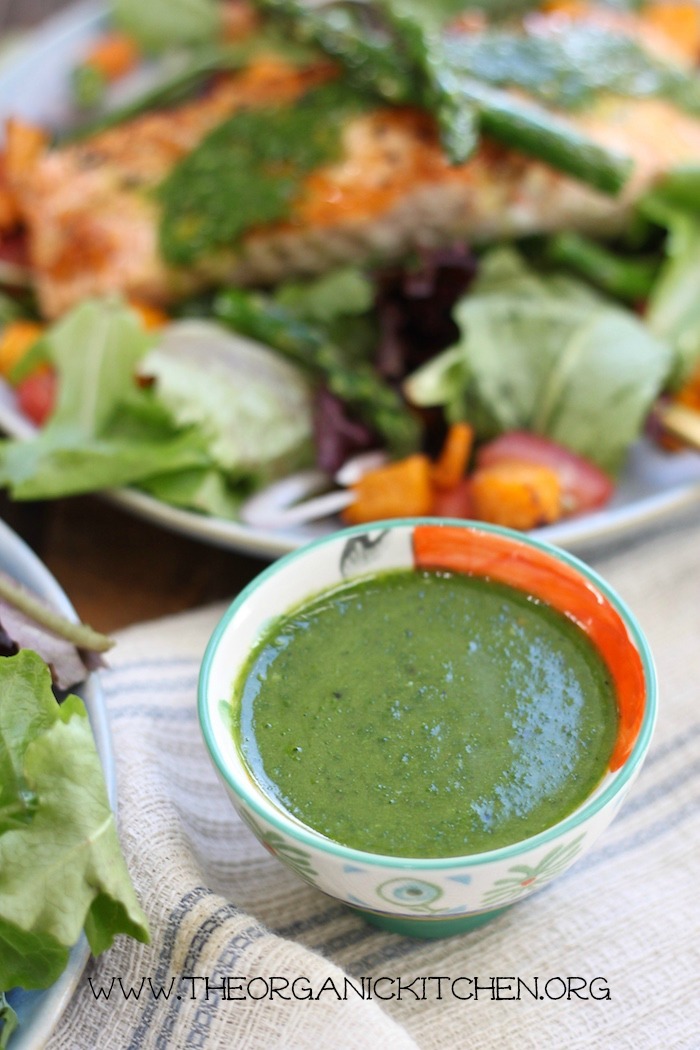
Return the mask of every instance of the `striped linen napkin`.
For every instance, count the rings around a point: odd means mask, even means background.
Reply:
[[[124,939],[87,969],[48,1046],[51,1050],[179,1048],[405,1050],[440,1048],[570,1050],[577,1048],[697,1050],[700,1045],[700,907],[700,672],[700,527],[696,509],[587,558],[621,593],[638,617],[656,655],[661,687],[659,722],[648,760],[621,812],[590,853],[567,874],[476,932],[445,940],[423,942],[380,931],[298,879],[267,854],[238,819],[216,777],[200,737],[195,708],[197,670],[208,637],[223,610],[221,605],[124,630],[104,680],[117,758],[121,836],[135,884],[152,925],[153,941],[148,948]]]

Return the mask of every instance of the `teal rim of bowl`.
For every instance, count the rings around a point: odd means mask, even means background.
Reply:
[[[276,560],[253,579],[232,602],[217,625],[205,649],[198,681],[198,714],[204,741],[218,771],[228,785],[261,817],[291,838],[347,861],[398,869],[441,870],[478,865],[516,858],[523,853],[547,843],[573,830],[598,812],[617,796],[636,773],[648,749],[657,716],[657,675],[650,647],[635,617],[624,601],[599,574],[578,558],[548,542],[503,527],[465,519],[439,518],[405,518],[387,520],[342,529],[314,540]],[[329,543],[340,543],[356,535],[396,528],[414,529],[424,525],[458,527],[472,531],[497,534],[509,540],[535,548],[576,570],[600,591],[620,615],[642,660],[646,689],[644,716],[632,751],[612,782],[563,820],[535,835],[490,851],[456,856],[425,858],[397,857],[363,851],[333,841],[288,814],[255,782],[271,808],[264,809],[246,784],[233,776],[219,753],[212,728],[208,690],[211,664],[218,646],[231,621],[255,590],[296,560],[305,558],[313,551]]]

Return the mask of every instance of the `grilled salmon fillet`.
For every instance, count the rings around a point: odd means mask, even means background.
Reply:
[[[441,149],[433,117],[412,107],[381,107],[348,120],[343,128],[340,159],[308,174],[287,220],[248,231],[234,247],[216,252],[187,267],[167,266],[158,251],[159,205],[153,191],[182,157],[191,152],[209,131],[240,108],[293,102],[304,92],[338,74],[325,60],[301,71],[272,55],[256,59],[246,70],[220,77],[205,96],[168,110],[148,113],[76,144],[39,150],[12,184],[27,234],[36,294],[45,317],[55,318],[86,297],[119,291],[132,299],[165,305],[193,291],[218,283],[269,284],[289,276],[318,273],[334,264],[380,258],[395,258],[415,247],[431,246],[460,238],[478,242],[567,228],[603,234],[620,227],[637,197],[673,166],[700,160],[700,121],[664,99],[599,97],[590,109],[561,116],[596,142],[630,156],[634,164],[632,176],[618,198],[607,197],[541,163],[485,140],[465,164],[451,165]],[[635,19],[574,6],[568,13],[538,14],[542,31],[561,30],[563,18],[616,17],[616,28],[635,29]],[[645,26],[645,44],[668,56],[673,46]]]

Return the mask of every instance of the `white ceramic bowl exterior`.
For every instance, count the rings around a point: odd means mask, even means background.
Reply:
[[[269,798],[250,775],[237,748],[231,726],[231,704],[234,684],[250,653],[271,622],[320,591],[372,572],[414,567],[413,530],[421,522],[397,521],[345,530],[288,555],[263,572],[232,604],[209,641],[200,676],[200,722],[212,759],[240,815],[270,852],[316,888],[362,911],[370,921],[414,936],[439,936],[462,931],[489,918],[543,886],[585,853],[613,818],[639,770],[650,741],[657,708],[654,666],[646,643],[628,609],[592,571],[569,555],[494,527],[455,522],[443,523],[469,530],[470,543],[494,533],[543,552],[578,571],[583,586],[593,586],[614,607],[626,626],[630,644],[639,654],[644,670],[646,694],[644,718],[631,755],[617,771],[607,774],[593,795],[570,816],[546,831],[514,845],[472,856],[435,859],[389,858],[344,847],[312,831]]]

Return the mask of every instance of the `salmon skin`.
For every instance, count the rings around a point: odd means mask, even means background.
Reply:
[[[516,151],[484,141],[464,164],[452,165],[443,153],[432,116],[415,108],[382,106],[348,120],[342,130],[340,158],[308,175],[287,220],[252,229],[234,246],[208,254],[187,267],[168,266],[159,253],[159,204],[153,190],[208,132],[240,108],[293,103],[302,93],[333,75],[325,59],[301,70],[270,54],[252,62],[245,70],[219,77],[205,96],[163,111],[150,112],[75,144],[38,150],[11,183],[27,233],[31,269],[40,308],[46,318],[56,318],[86,297],[118,292],[132,299],[166,306],[188,294],[215,285],[270,285],[288,277],[316,274],[338,264],[399,258],[411,250],[467,239],[474,244],[567,228],[602,235],[623,227],[638,196],[673,166],[700,161],[700,120],[661,98],[598,97],[585,111],[561,115],[597,143],[630,156],[634,170],[621,195],[610,198]],[[632,16],[619,16],[615,27],[642,34],[647,28]],[[589,9],[587,18],[616,17]]]

